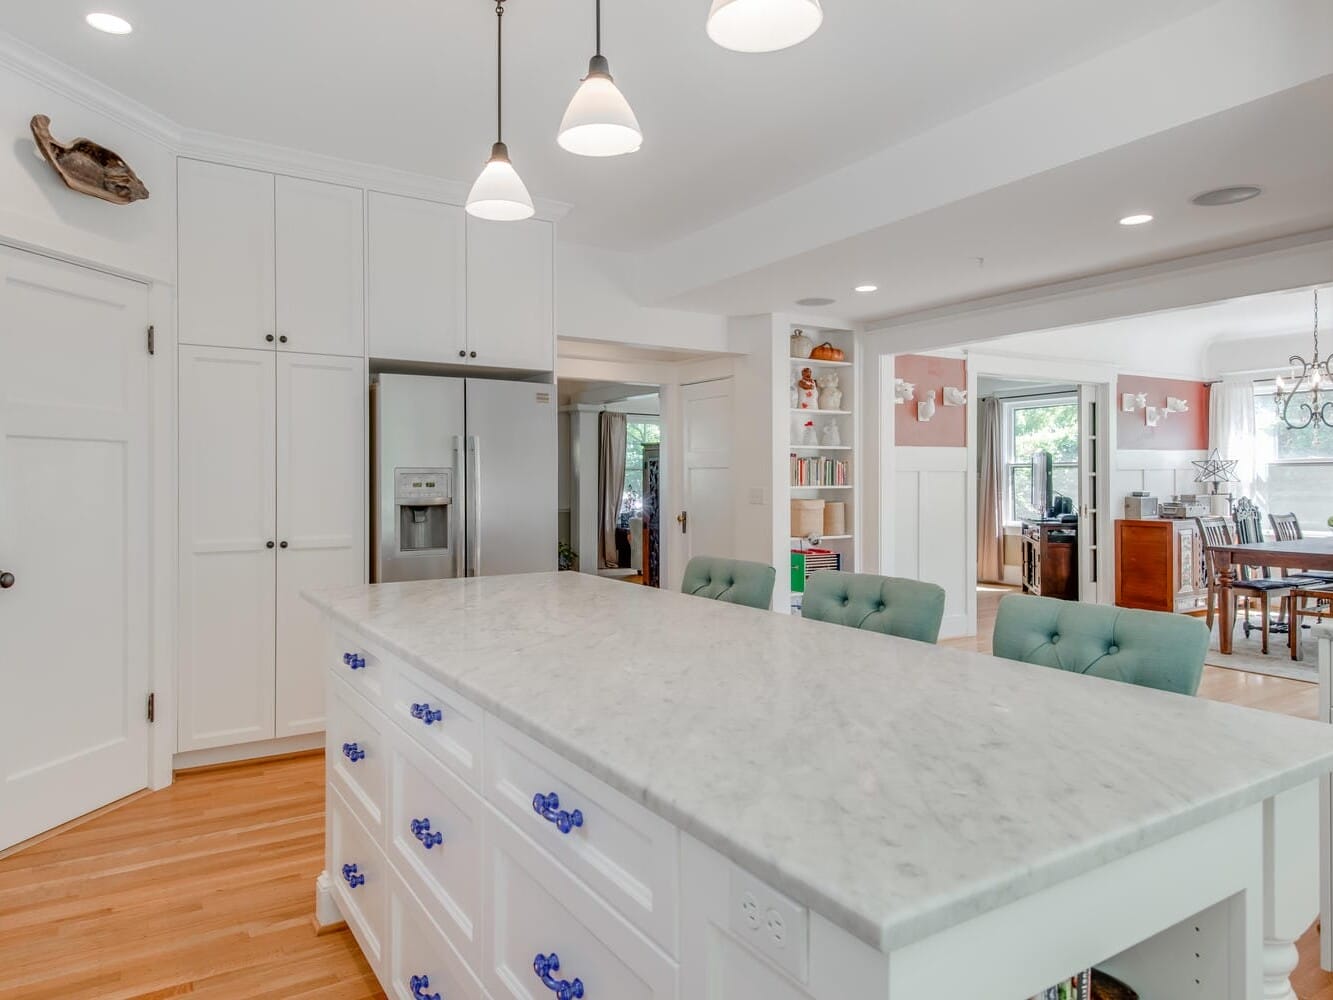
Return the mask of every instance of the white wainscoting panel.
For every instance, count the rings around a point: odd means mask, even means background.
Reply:
[[[895,449],[894,503],[895,561],[892,574],[935,583],[946,590],[946,602],[941,637],[971,634],[976,583],[968,579],[967,535],[966,528],[968,489],[966,448],[899,447]]]
[[[1116,453],[1112,489],[1112,519],[1124,518],[1124,498],[1134,490],[1146,490],[1160,500],[1168,499],[1174,494],[1206,491],[1207,487],[1193,482],[1197,470],[1191,462],[1207,457],[1205,451],[1165,450],[1123,450]]]

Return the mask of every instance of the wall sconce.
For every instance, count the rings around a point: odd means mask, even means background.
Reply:
[[[1154,427],[1158,425],[1173,413],[1184,413],[1189,412],[1189,402],[1185,399],[1174,397],[1167,397],[1165,406],[1160,408],[1156,407],[1145,407],[1145,419],[1147,426]]]
[[[1122,396],[1122,412],[1131,413],[1138,409],[1145,409],[1147,406],[1147,393],[1124,393]]]
[[[918,402],[917,407],[917,419],[921,422],[929,422],[936,413],[935,391],[931,390],[927,395],[925,400]]]
[[[960,388],[946,386],[943,389],[943,403],[947,406],[965,406],[967,403],[967,391]]]
[[[914,397],[915,389],[915,384],[906,381],[900,378],[895,378],[895,405],[901,405],[910,400]]]
[[[1164,413],[1182,413],[1189,412],[1189,402],[1185,399],[1173,397],[1167,397],[1165,410]]]

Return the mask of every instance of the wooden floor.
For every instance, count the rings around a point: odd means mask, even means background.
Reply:
[[[324,775],[322,757],[316,755],[179,776],[173,787],[138,799],[0,861],[0,997],[4,1000],[159,1000],[185,996],[215,1000],[368,1000],[383,996],[348,931],[316,937],[312,928],[313,882],[322,866]],[[1209,668],[1201,695],[1269,710],[1314,717],[1313,684]],[[1301,962],[1294,981],[1300,1000],[1333,1000],[1333,977],[1318,969],[1318,942],[1313,928],[1300,942]],[[950,645],[986,649],[1000,592],[983,596],[982,638],[950,641]]]

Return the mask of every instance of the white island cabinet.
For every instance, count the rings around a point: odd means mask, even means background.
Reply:
[[[555,573],[343,588],[306,595],[324,613],[330,644],[327,868],[316,888],[318,922],[346,920],[390,998],[459,1000],[930,1000],[950,994],[1021,1000],[1094,963],[1132,984],[1144,999],[1288,997],[1289,947],[1317,910],[1317,782],[1333,768],[1333,729],[1299,720],[589,577]]]

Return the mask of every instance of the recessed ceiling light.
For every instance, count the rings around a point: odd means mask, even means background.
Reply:
[[[1123,226],[1135,226],[1145,224],[1152,221],[1154,217],[1151,214],[1141,213],[1125,216],[1119,220],[1119,224]]]
[[[854,291],[858,293],[866,294],[878,291],[878,286],[874,284],[864,284],[855,286]]]
[[[1220,188],[1208,191],[1195,196],[1191,200],[1193,204],[1204,207],[1213,207],[1230,205],[1249,200],[1258,196],[1262,193],[1261,188],[1251,185],[1239,185]]]
[[[86,15],[86,22],[92,27],[103,32],[115,35],[125,35],[131,33],[133,29],[132,25],[126,20],[113,14],[102,12],[96,12]]]
[[[805,307],[820,307],[830,305],[836,301],[832,298],[824,297],[808,297],[796,300],[795,304]]]

